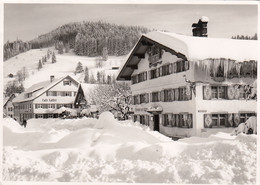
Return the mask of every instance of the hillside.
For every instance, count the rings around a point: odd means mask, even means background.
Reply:
[[[81,62],[83,66],[83,70],[87,66],[89,70],[89,75],[93,74],[96,79],[97,71],[104,71],[106,75],[110,75],[112,76],[117,74],[119,70],[112,70],[112,67],[120,67],[123,62],[125,57],[123,56],[118,57],[114,56],[109,56],[107,61],[104,61],[103,65],[100,69],[96,67],[96,63],[97,57],[76,56],[72,51],[68,52],[70,53],[58,54],[58,51],[51,47],[50,50],[55,52],[57,61],[56,63],[52,63],[50,58],[43,66],[43,68],[38,71],[38,66],[39,60],[42,56],[46,55],[48,48],[38,49],[33,49],[26,52],[20,54],[15,57],[11,58],[4,62],[4,71],[3,69],[4,77],[4,85],[11,81],[15,80],[15,77],[11,78],[7,75],[11,73],[14,75],[20,70],[24,67],[28,70],[28,76],[23,83],[24,87],[27,88],[36,83],[43,81],[49,80],[50,75],[54,75],[56,79],[57,78],[62,77],[66,75],[72,75],[76,79],[82,82],[84,81],[84,73],[81,73],[74,76],[74,72],[78,62]]]
[[[119,56],[127,54],[130,51],[137,41],[141,34],[146,33],[149,31],[147,28],[136,26],[128,26],[112,24],[99,21],[100,22],[90,22],[85,21],[81,22],[78,22],[66,24],[39,37],[29,42],[32,44],[32,48],[42,48],[51,46],[55,45],[56,49],[61,48],[65,50],[69,48],[74,50],[77,55],[86,56],[101,56],[105,54]]]

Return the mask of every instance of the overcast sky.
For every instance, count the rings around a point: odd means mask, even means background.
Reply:
[[[209,17],[208,32],[209,37],[216,37],[229,38],[232,36],[239,34],[253,36],[257,31],[257,5],[193,5],[189,4],[183,5],[178,4],[158,5],[126,5],[107,5],[103,4],[99,5],[81,4],[4,4],[4,41],[12,41],[17,38],[28,41],[40,35],[48,32],[62,25],[70,22],[89,21],[96,21],[101,20],[105,22],[128,25],[138,25],[156,29],[169,31],[188,35],[192,34],[191,27],[192,23],[196,23],[201,16],[205,16]]]

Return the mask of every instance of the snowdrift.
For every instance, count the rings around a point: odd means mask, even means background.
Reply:
[[[252,184],[256,183],[256,143],[257,139],[256,135],[248,135],[240,134],[237,136],[231,136],[225,133],[219,133],[206,138],[202,138],[194,137],[182,139],[178,141],[173,141],[169,138],[151,130],[147,127],[130,121],[116,121],[111,113],[106,112],[100,115],[99,119],[86,118],[69,120],[57,119],[32,119],[28,121],[27,128],[23,128],[16,122],[10,118],[4,118],[3,180],[14,181],[18,180],[31,181],[92,182],[121,182],[144,183],[202,183],[206,184],[210,183],[223,184]]]

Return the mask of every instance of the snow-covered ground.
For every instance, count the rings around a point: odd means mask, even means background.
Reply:
[[[107,62],[106,60],[101,68],[96,68],[96,57],[77,56],[71,51],[70,53],[58,54],[56,50],[51,46],[50,50],[55,52],[57,63],[52,63],[50,58],[43,66],[43,68],[38,71],[38,64],[40,59],[47,54],[48,48],[37,49],[33,49],[21,54],[11,58],[4,62],[4,71],[3,69],[4,77],[4,84],[6,84],[10,81],[14,80],[14,78],[9,78],[7,75],[11,73],[15,75],[15,74],[24,67],[26,67],[28,71],[29,77],[25,81],[23,85],[26,89],[35,84],[39,82],[50,80],[49,79],[51,75],[55,75],[55,79],[69,75],[73,76],[74,78],[82,82],[84,81],[84,73],[78,74],[74,76],[74,72],[79,61],[82,63],[84,70],[87,65],[89,71],[89,75],[93,74],[96,79],[96,71],[104,71],[106,75],[110,75],[117,74],[119,70],[112,70],[112,67],[120,67],[125,60],[125,56],[118,56],[120,57],[113,56],[109,56]]]
[[[149,129],[148,127],[129,121],[116,121],[111,113],[106,112],[101,114],[99,119],[88,118],[63,120],[61,119],[32,119],[28,121],[27,128],[23,128],[16,122],[10,118],[5,118],[3,125],[4,142],[3,159],[3,179],[7,181],[43,181],[98,182],[167,183],[238,184],[256,184],[256,145],[257,139],[256,135],[248,135],[240,134],[237,136],[229,136],[231,134],[221,133],[205,138],[194,137],[173,141],[169,138]]]

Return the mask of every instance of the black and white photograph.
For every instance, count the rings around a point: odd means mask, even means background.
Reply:
[[[60,182],[89,184],[98,183],[183,184],[258,184],[257,141],[257,63],[259,55],[258,43],[259,5],[252,1],[248,3],[220,1],[216,3],[164,3],[137,3],[137,1],[120,3],[85,3],[47,2],[37,3],[28,2],[2,2],[3,10],[2,99],[3,112],[1,118],[2,136],[2,160],[0,165],[2,169],[2,181],[5,185],[46,182],[55,184]]]

